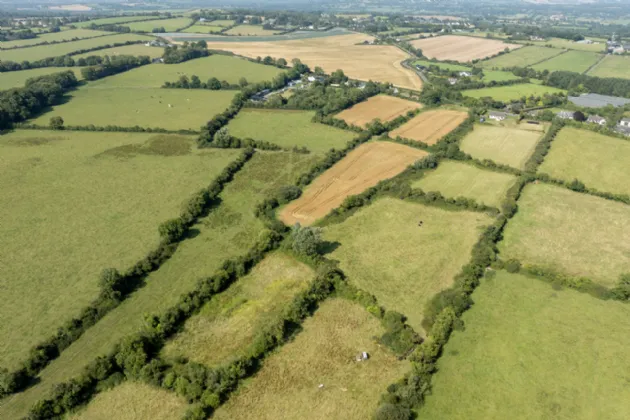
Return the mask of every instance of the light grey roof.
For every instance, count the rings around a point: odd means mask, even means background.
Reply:
[[[621,122],[630,123],[630,118],[623,118],[622,117]]]
[[[602,117],[598,115],[590,115],[587,120],[588,121],[593,121],[598,122],[605,121],[605,118]]]
[[[507,113],[494,111],[492,111],[488,114],[491,116],[506,117],[507,115]]]
[[[603,107],[610,104],[616,107],[623,106],[630,103],[630,99],[618,97],[596,94],[586,94],[575,97],[568,96],[568,100],[577,105],[585,107],[594,108]]]

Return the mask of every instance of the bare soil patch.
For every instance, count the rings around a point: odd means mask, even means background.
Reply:
[[[422,108],[422,104],[386,95],[379,95],[370,98],[366,101],[360,103],[336,115],[336,118],[344,120],[346,123],[362,127],[375,119],[379,119],[383,122],[388,122],[412,110]]]
[[[286,225],[292,225],[298,222],[303,225],[309,225],[328,214],[331,210],[339,206],[347,196],[358,194],[382,180],[390,178],[400,173],[409,165],[427,155],[426,152],[395,143],[385,142],[372,142],[360,146],[314,181],[299,199],[289,204],[281,211],[280,218]]]
[[[439,140],[454,129],[468,118],[468,114],[462,111],[448,110],[432,110],[421,113],[400,127],[390,132],[390,137],[394,138],[399,136],[413,140],[420,141],[429,145],[435,144]]]
[[[502,51],[506,48],[513,50],[522,47],[522,45],[505,43],[501,41],[481,38],[462,36],[453,36],[449,35],[423,39],[410,42],[414,47],[419,48],[423,51],[423,55],[429,58],[435,58],[439,60],[455,60],[461,62],[467,62],[477,59],[481,59],[492,56]]]

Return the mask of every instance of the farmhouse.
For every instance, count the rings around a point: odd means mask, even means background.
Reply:
[[[624,127],[630,127],[630,118],[625,118],[621,119],[618,125]]]
[[[460,73],[459,71],[459,76],[462,77],[471,77],[472,75],[472,73],[467,71],[461,71]]]
[[[601,125],[605,125],[606,123],[606,119],[600,116],[596,115],[590,115],[587,119],[587,123],[592,123]]]
[[[574,118],[574,112],[564,110],[557,113],[556,116],[561,119],[568,119],[573,120]]]
[[[448,81],[450,85],[455,85],[457,83],[457,79],[455,78],[449,78]]]
[[[498,121],[502,121],[505,120],[508,114],[503,112],[494,112],[494,111],[489,113],[489,119]]]

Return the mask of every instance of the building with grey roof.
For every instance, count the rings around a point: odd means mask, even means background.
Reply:
[[[564,110],[559,112],[555,115],[559,118],[564,119],[569,119],[573,120],[574,118],[574,112],[572,111],[568,111]]]
[[[568,100],[577,105],[582,107],[595,108],[603,107],[608,105],[612,105],[616,107],[623,106],[630,103],[630,99],[618,97],[596,94],[588,93],[590,94],[585,94],[575,97],[569,96]]]
[[[606,119],[600,116],[596,115],[590,115],[587,120],[588,123],[592,123],[601,125],[605,125],[606,123]]]

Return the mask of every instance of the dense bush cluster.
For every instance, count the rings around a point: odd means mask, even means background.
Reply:
[[[546,81],[547,85],[567,90],[582,92],[585,90],[588,92],[630,98],[630,80],[617,78],[602,78],[575,73],[567,71],[558,71],[550,74]]]
[[[172,64],[179,63],[193,59],[211,55],[207,48],[207,43],[201,39],[200,41],[191,43],[185,42],[182,46],[174,45],[165,47],[164,52],[162,57],[165,64]]]
[[[248,85],[249,84],[245,78],[241,78],[240,84],[231,84],[225,80],[221,81],[214,77],[209,78],[206,82],[202,82],[198,76],[192,75],[189,80],[187,75],[182,75],[176,82],[165,82],[162,87],[167,88],[194,89],[224,90],[229,89],[239,89]]]
[[[64,125],[63,129],[67,131],[86,131],[109,132],[137,132],[158,133],[189,134],[198,134],[198,132],[190,130],[167,130],[162,128],[154,127],[155,128],[138,126],[126,127],[113,125],[101,126],[96,126],[92,124],[84,126],[74,125]],[[44,126],[33,124],[21,123],[15,125],[16,128],[25,129],[33,129],[40,130],[49,128],[49,126]]]
[[[542,162],[549,151],[552,142],[558,133],[564,126],[564,122],[560,120],[555,120],[545,135],[537,144],[534,152],[525,165],[525,171],[528,172],[534,173]]]
[[[115,74],[127,71],[137,67],[151,63],[149,56],[140,56],[122,55],[120,56],[105,56],[100,64],[82,68],[81,73],[84,79],[90,81],[95,80]]]

